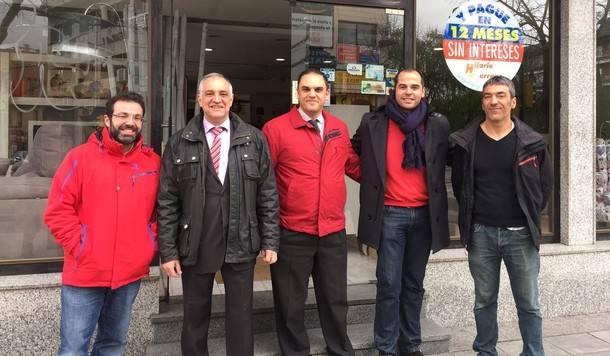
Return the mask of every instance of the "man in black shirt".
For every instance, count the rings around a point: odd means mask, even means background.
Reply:
[[[540,216],[552,188],[552,163],[542,136],[517,118],[511,116],[511,111],[516,107],[515,88],[511,80],[500,75],[488,80],[483,87],[482,107],[485,114],[485,120],[473,120],[463,129],[452,134],[450,140],[453,150],[452,186],[459,205],[459,225],[461,239],[468,251],[469,266],[475,285],[475,303],[474,310],[477,332],[472,348],[480,355],[497,355],[496,346],[498,337],[497,306],[501,261],[505,263],[517,309],[523,345],[522,355],[544,355],[542,340],[542,319],[540,310],[538,282],[539,268]]]

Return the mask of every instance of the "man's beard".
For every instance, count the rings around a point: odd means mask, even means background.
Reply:
[[[113,122],[111,121],[109,129],[110,136],[116,141],[124,145],[128,145],[138,141],[141,135],[141,131],[134,125],[125,123],[118,127],[118,128],[114,126]],[[121,135],[120,130],[130,129],[136,133],[132,136],[125,136]]]

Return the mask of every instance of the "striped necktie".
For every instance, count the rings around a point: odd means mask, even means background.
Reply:
[[[320,122],[316,119],[312,119],[307,121],[310,123],[311,127],[312,126],[318,131],[320,131],[320,128],[318,124]]]
[[[210,154],[215,171],[218,176],[219,173],[220,156],[221,150],[221,143],[220,134],[226,129],[223,127],[214,127],[209,130],[214,136],[211,148],[210,149]]]

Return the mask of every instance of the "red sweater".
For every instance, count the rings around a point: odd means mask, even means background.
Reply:
[[[109,137],[108,129],[103,128],[101,141],[94,132],[89,138],[88,142],[69,151],[55,173],[50,190],[44,219],[57,242],[64,248],[63,284],[82,287],[105,287],[118,288],[148,275],[149,265],[157,249],[156,225],[154,213],[159,174],[160,157],[150,148],[142,146],[142,140],[125,156],[122,152],[122,145]]]
[[[428,193],[426,177],[426,168],[416,169],[402,169],[403,153],[402,145],[405,137],[400,128],[393,120],[388,119],[388,135],[386,156],[387,170],[384,205],[406,207],[420,207],[428,204]],[[418,126],[418,130],[424,128]]]
[[[344,209],[346,200],[346,188],[344,174],[348,175],[355,180],[359,180],[360,174],[359,158],[352,149],[347,126],[340,120],[329,113],[323,111],[324,123],[324,140],[322,141],[318,132],[303,119],[294,106],[289,112],[271,120],[264,126],[263,131],[269,143],[271,157],[274,167],[280,203],[280,223],[284,228],[321,237],[345,229]]]

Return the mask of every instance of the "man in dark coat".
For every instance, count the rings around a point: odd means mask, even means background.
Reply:
[[[431,250],[437,252],[449,244],[447,194],[445,184],[445,168],[448,142],[449,125],[446,117],[433,111],[424,99],[425,93],[424,82],[420,73],[414,69],[404,69],[399,72],[395,80],[395,90],[389,94],[387,104],[364,116],[358,129],[352,140],[352,146],[361,157],[360,208],[358,234],[359,241],[378,251],[376,313],[374,327],[374,340],[380,355],[423,355],[420,350],[421,340],[420,314],[424,292],[423,283],[426,267]]]
[[[204,116],[197,115],[186,126],[171,137],[165,149],[162,162],[158,196],[159,249],[163,270],[171,277],[182,277],[184,300],[184,318],[181,342],[183,355],[208,355],[207,336],[210,319],[212,290],[215,273],[221,270],[226,292],[226,354],[230,356],[253,356],[252,309],[254,267],[257,256],[261,251],[264,263],[273,264],[276,260],[279,247],[279,206],[275,184],[275,178],[266,141],[259,130],[245,123],[236,115],[229,112],[233,99],[232,86],[225,77],[217,73],[210,73],[201,80],[198,92],[198,101],[203,110]]]
[[[517,104],[515,88],[511,80],[502,76],[496,76],[489,79],[483,86],[482,108],[485,113],[485,120],[472,120],[467,126],[451,135],[450,140],[452,147],[452,182],[454,194],[459,204],[459,226],[461,239],[468,251],[469,268],[475,284],[475,301],[474,310],[477,332],[472,349],[480,355],[497,355],[496,345],[498,338],[497,307],[501,262],[505,263],[517,309],[523,345],[521,356],[544,355],[542,339],[542,317],[540,309],[538,279],[540,264],[539,248],[540,240],[540,218],[552,189],[553,177],[553,166],[543,137],[522,121],[510,114]]]

